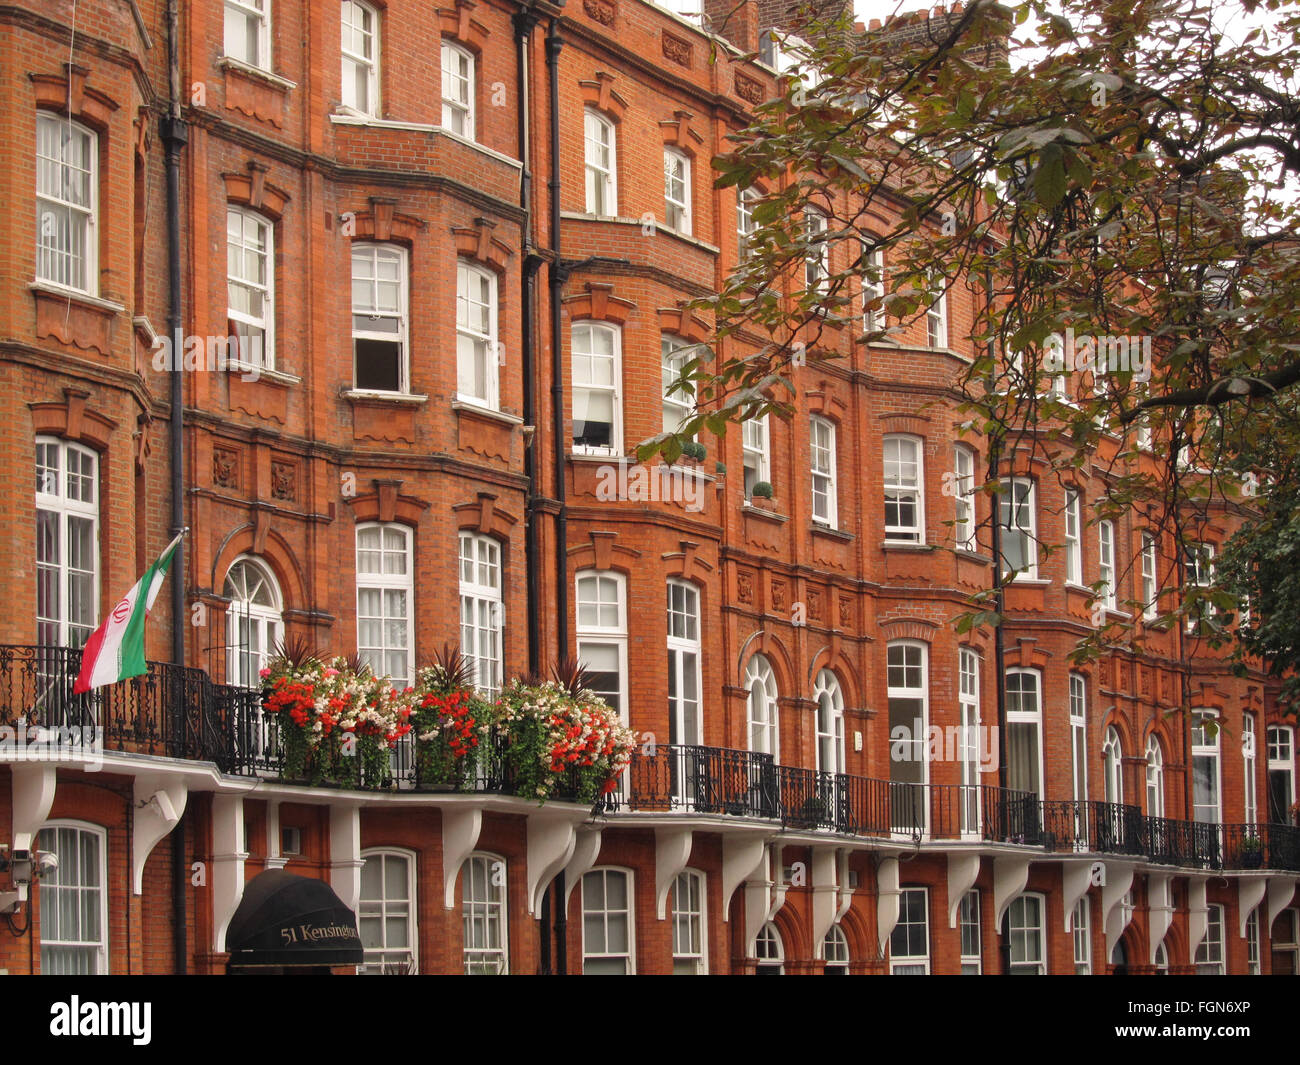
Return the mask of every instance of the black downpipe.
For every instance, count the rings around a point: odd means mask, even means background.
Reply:
[[[178,13],[175,0],[168,0],[166,11],[169,77],[169,107],[160,122],[160,135],[165,147],[169,301],[167,322],[173,359],[170,374],[170,460],[172,536],[180,535],[184,528],[184,481],[182,361],[183,342],[180,181],[180,158],[188,137],[180,103]],[[173,928],[174,974],[187,974],[187,890],[186,819],[183,814],[171,833],[172,855]],[[171,566],[172,624],[172,660],[178,667],[185,664],[185,542],[180,543]],[[183,686],[177,686],[177,704],[172,708],[175,729],[184,729]]]
[[[513,15],[516,46],[516,75],[519,97],[517,142],[521,164],[520,205],[524,215],[522,223],[523,243],[521,350],[521,371],[523,383],[523,421],[527,431],[524,440],[524,470],[528,485],[525,503],[525,542],[526,606],[529,672],[534,675],[540,672],[540,580],[537,516],[537,463],[533,446],[535,439],[535,346],[537,333],[536,310],[536,276],[542,261],[536,254],[533,232],[530,120],[531,112],[530,58],[533,30],[539,20],[530,7]]]
[[[549,81],[549,114],[550,170],[548,185],[550,204],[550,238],[553,257],[548,266],[552,355],[553,458],[555,466],[555,490],[557,506],[555,539],[556,658],[561,661],[569,656],[568,617],[566,467],[561,307],[562,290],[565,278],[561,260],[559,89],[559,58],[562,46],[557,19],[550,18],[546,41],[546,57]]]
[[[542,894],[541,907],[541,912],[538,919],[540,944],[539,975],[552,975],[551,965],[550,892],[545,890]]]

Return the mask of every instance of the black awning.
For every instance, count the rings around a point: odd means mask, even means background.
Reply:
[[[354,914],[326,882],[277,869],[261,872],[246,884],[241,902],[229,924],[226,939],[231,965],[316,966],[363,964],[363,949]]]

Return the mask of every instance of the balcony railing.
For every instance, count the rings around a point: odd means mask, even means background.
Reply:
[[[1036,795],[984,785],[929,784],[875,779],[782,765],[768,754],[707,746],[660,745],[651,753],[638,750],[616,791],[598,804],[606,811],[685,812],[765,821],[792,829],[912,841],[958,840],[1005,843],[1049,851],[1124,855],[1164,864],[1207,869],[1274,869],[1300,871],[1300,828],[1286,825],[1202,823],[1146,816],[1137,807],[1107,802],[1040,800]],[[17,742],[27,743],[35,725],[83,743],[91,736],[102,750],[211,762],[224,773],[281,779],[284,767],[275,725],[262,714],[259,690],[213,683],[204,670],[151,662],[146,675],[79,695],[71,692],[82,661],[79,650],[36,646],[0,646],[0,726],[12,729]],[[495,741],[480,752],[475,774],[456,784],[423,780],[413,744],[408,738],[393,751],[386,776],[362,786],[407,791],[458,791],[513,795],[515,788],[503,751]],[[550,798],[562,799],[575,793],[567,790]]]

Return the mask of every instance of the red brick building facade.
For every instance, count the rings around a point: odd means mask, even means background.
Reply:
[[[1075,670],[1066,655],[1093,624],[1092,582],[1112,579],[1116,612],[1146,600],[1144,521],[1136,512],[1104,532],[1084,510],[1104,492],[1109,454],[1065,485],[1014,453],[1002,472],[1024,488],[1011,528],[1051,546],[1008,588],[1003,677],[1009,781],[999,789],[998,761],[952,747],[958,725],[996,725],[999,678],[991,632],[958,635],[952,621],[992,579],[989,503],[952,487],[986,458],[979,441],[960,441],[955,377],[968,357],[976,291],[954,286],[941,317],[921,315],[892,345],[865,346],[846,328],[830,338],[842,358],[798,370],[796,416],[714,439],[649,498],[607,488],[621,458],[666,427],[665,354],[711,335],[687,301],[717,289],[744,249],[736,190],[713,188],[709,161],[776,86],[775,71],[754,60],[763,8],[745,4],[720,38],[645,0],[407,3],[179,2],[172,125],[166,2],[53,1],[10,6],[3,37],[5,252],[0,269],[3,535],[11,550],[5,593],[17,609],[0,622],[0,725],[93,720],[106,734],[101,761],[37,760],[29,747],[0,762],[0,843],[58,853],[60,867],[23,892],[27,935],[0,939],[0,966],[10,971],[217,972],[226,966],[225,930],[248,878],[274,867],[325,879],[361,917],[369,967],[423,971],[840,972],[1298,971],[1300,847],[1286,807],[1295,802],[1295,738],[1262,674],[1239,678],[1187,631],[1147,629],[1144,649]],[[643,745],[611,810],[499,794],[317,789],[278,779],[246,694],[269,650],[284,637],[367,658],[400,680],[448,644],[469,645],[486,686],[570,652],[595,665]],[[166,660],[173,626],[184,627],[186,663],[86,698],[70,695],[76,647],[172,537],[170,347],[181,351],[185,618],[162,595],[149,622],[149,657]],[[169,335],[169,227],[180,232],[180,335]],[[942,739],[914,761],[895,729],[918,719]],[[179,212],[168,216],[166,137],[179,154]],[[1179,578],[1156,537],[1154,580],[1172,597]],[[1206,538],[1222,545],[1237,519],[1225,512]]]

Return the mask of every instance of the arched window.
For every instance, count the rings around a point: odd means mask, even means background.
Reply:
[[[358,915],[358,924],[366,960],[358,973],[369,975],[405,974],[418,972],[415,889],[415,855],[408,851],[391,849],[373,849],[362,852],[361,884]]]
[[[413,582],[412,529],[397,523],[365,523],[356,527],[356,561],[358,655],[379,676],[389,676],[399,688],[413,682],[413,658],[412,635],[414,580]]]
[[[817,673],[814,688],[814,696],[817,706],[816,714],[817,760],[816,767],[819,771],[838,774],[845,772],[844,719],[844,702],[840,684],[834,673],[826,668]]]
[[[1158,739],[1152,734],[1146,744],[1146,789],[1147,815],[1153,817],[1164,817],[1163,753]]]
[[[259,672],[275,654],[283,638],[282,601],[280,590],[274,576],[262,562],[250,556],[243,556],[232,564],[226,578],[223,593],[230,601],[227,611],[227,684],[254,688],[260,684]]]
[[[58,867],[42,876],[39,891],[39,932],[42,973],[48,975],[97,975],[108,973],[108,935],[106,858],[107,836],[105,828],[82,822],[48,822],[39,833],[38,850],[55,854],[58,859]]]
[[[928,724],[928,647],[917,641],[897,641],[889,644],[887,650],[887,689],[890,747],[890,814],[892,831],[914,835],[926,831],[928,815],[924,786],[928,778],[927,746]]]
[[[626,870],[611,868],[599,868],[586,873],[582,881],[582,923],[584,975],[630,975],[635,973],[632,874]]]
[[[775,924],[770,921],[762,926],[756,938],[755,947],[755,955],[758,961],[757,975],[784,975],[784,947],[781,935]]]
[[[755,752],[772,755],[774,759],[779,759],[779,724],[776,681],[773,672],[766,658],[760,654],[755,654],[747,664],[745,685],[748,691],[747,709],[750,749]]]
[[[506,864],[502,858],[489,854],[474,854],[467,859],[462,868],[461,885],[464,936],[463,945],[464,972],[468,975],[495,975],[508,973],[508,921]]]
[[[1124,803],[1124,794],[1122,772],[1122,760],[1123,756],[1121,739],[1118,731],[1113,725],[1107,729],[1102,749],[1103,761],[1104,799],[1108,803]]]
[[[825,937],[823,945],[823,950],[825,962],[824,975],[848,975],[849,971],[850,954],[847,938],[839,925],[832,925]]]
[[[489,537],[466,531],[460,533],[460,583],[461,651],[472,670],[473,684],[491,699],[501,687],[504,670],[503,652],[504,604],[502,593],[501,547],[498,541]]]
[[[672,898],[674,975],[695,975],[707,973],[706,923],[705,918],[706,879],[704,874],[688,868],[677,875],[674,881]]]
[[[1167,975],[1169,972],[1169,966],[1167,952],[1163,942],[1157,945],[1155,956],[1155,964],[1158,974]]]
[[[43,646],[81,648],[94,629],[98,614],[99,582],[98,524],[99,512],[98,455],[86,447],[53,437],[36,437],[36,497],[37,642]]]

